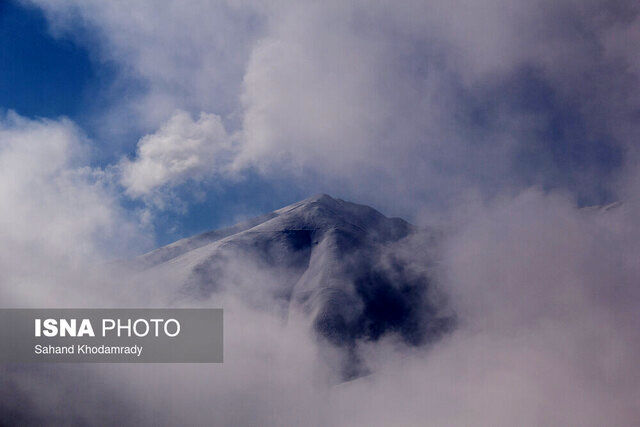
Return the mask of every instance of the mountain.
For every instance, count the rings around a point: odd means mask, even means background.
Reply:
[[[203,300],[213,299],[219,292],[232,292],[244,298],[248,303],[267,310],[276,310],[289,318],[294,312],[309,320],[312,330],[320,340],[343,352],[342,375],[346,379],[361,375],[363,370],[356,351],[360,341],[375,341],[390,333],[410,346],[426,345],[454,327],[454,318],[447,306],[445,298],[435,284],[431,268],[434,263],[428,249],[435,241],[434,233],[416,228],[400,218],[389,218],[370,207],[347,202],[324,194],[310,198],[229,228],[208,232],[176,242],[139,257],[135,262],[144,277],[160,277],[177,285],[176,297]]]

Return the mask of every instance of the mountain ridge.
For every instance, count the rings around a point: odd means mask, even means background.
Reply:
[[[372,215],[384,217],[379,211],[365,205],[359,205],[339,199],[335,199],[324,193],[320,193],[306,199],[281,208],[269,213],[252,218],[229,227],[225,227],[221,229],[207,231],[199,234],[181,239],[151,251],[136,258],[137,262],[144,267],[149,267],[169,260],[179,256],[186,252],[190,251],[225,238],[232,235],[252,229],[282,215],[298,209],[315,205],[323,206],[327,208],[331,206],[347,205],[356,206],[360,209],[364,209],[369,210]],[[393,217],[388,219],[395,222],[401,227],[413,228],[412,225],[400,218]]]
[[[320,194],[228,228],[212,231],[184,239],[139,257],[138,261],[143,267],[139,277],[148,282],[159,280],[173,284],[176,296],[201,302],[212,301],[222,292],[232,292],[253,306],[282,313],[285,318],[292,313],[300,313],[310,324],[311,330],[319,341],[327,343],[343,355],[340,368],[342,378],[347,379],[359,376],[366,371],[358,356],[359,342],[374,341],[390,334],[410,346],[419,346],[431,343],[453,328],[455,320],[442,293],[436,285],[429,256],[415,241],[428,242],[434,235],[428,230],[420,229],[399,218],[388,218],[373,208],[344,201]]]

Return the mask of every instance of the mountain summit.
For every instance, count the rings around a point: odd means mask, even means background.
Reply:
[[[192,250],[240,233],[271,230],[288,231],[309,231],[322,232],[333,229],[349,230],[358,234],[372,234],[384,240],[397,240],[408,235],[412,228],[410,224],[399,218],[388,218],[371,207],[356,204],[333,198],[325,194],[319,194],[262,216],[223,229],[206,232],[192,237],[183,239],[155,250],[140,257],[138,261],[143,265],[148,267],[168,261]]]
[[[409,345],[422,345],[433,341],[453,326],[453,319],[441,295],[435,287],[429,266],[433,264],[423,247],[433,237],[428,231],[420,230],[400,218],[388,218],[371,207],[351,203],[322,194],[228,228],[209,232],[178,241],[142,256],[137,260],[146,274],[158,275],[177,284],[179,297],[203,300],[214,299],[219,292],[233,292],[252,304],[270,310],[280,310],[287,318],[294,312],[309,320],[313,331],[321,341],[327,342],[347,355],[342,367],[344,379],[356,376],[362,372],[358,362],[357,346],[360,341],[375,341],[388,334],[394,335]]]

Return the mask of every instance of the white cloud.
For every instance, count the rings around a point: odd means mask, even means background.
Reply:
[[[135,159],[121,161],[122,183],[131,197],[139,197],[151,194],[162,186],[173,187],[190,179],[198,180],[229,172],[229,166],[234,156],[232,136],[228,135],[219,116],[202,113],[195,122],[187,112],[178,111],[156,132],[139,139]]]
[[[154,1],[131,2],[119,0],[108,2],[97,0],[74,2],[56,0],[26,1],[26,3],[36,4],[47,13],[53,32],[59,35],[73,35],[80,25],[95,37],[89,38],[81,32],[76,39],[80,44],[98,42],[89,46],[98,59],[118,64],[125,83],[130,79],[143,82],[140,91],[127,91],[127,96],[115,102],[105,118],[107,125],[119,128],[130,126],[135,130],[146,130],[162,123],[177,109],[193,111],[211,111],[224,115],[234,112],[238,105],[237,96],[242,80],[243,70],[251,44],[261,27],[253,5],[224,0],[183,2],[179,0],[164,1],[161,5]]]
[[[86,266],[103,263],[105,259],[125,256],[143,247],[145,240],[136,228],[135,224],[120,206],[117,194],[111,191],[108,178],[102,171],[88,168],[87,141],[70,120],[29,120],[10,112],[0,120],[0,232],[0,278],[2,297],[7,304],[33,304],[41,300],[53,304],[67,298],[70,302],[78,280],[75,275]]]
[[[637,125],[632,118],[638,104],[638,75],[632,41],[640,21],[632,2],[521,1],[489,0],[484,2],[423,0],[396,2],[272,2],[267,5],[241,1],[187,2],[168,1],[158,8],[156,2],[62,2],[55,0],[38,0],[57,32],[73,32],[78,17],[98,34],[100,57],[120,63],[124,74],[141,80],[147,89],[125,106],[119,105],[112,128],[120,128],[123,121],[134,123],[146,132],[162,125],[178,108],[192,113],[203,111],[220,115],[227,131],[239,135],[237,156],[228,157],[232,169],[257,166],[267,175],[287,174],[303,181],[310,175],[341,195],[368,193],[367,200],[414,214],[423,205],[453,200],[472,188],[487,196],[536,184],[570,189],[590,198],[612,189],[610,171],[618,166],[615,160],[606,160],[610,153],[633,146]],[[131,195],[139,195],[156,185],[150,180],[127,178]],[[211,167],[217,170],[222,166],[216,161]]]

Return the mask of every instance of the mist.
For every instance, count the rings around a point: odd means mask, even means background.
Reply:
[[[629,203],[606,208],[580,209],[569,196],[529,189],[516,197],[489,204],[467,206],[472,218],[455,218],[440,244],[428,248],[436,260],[428,267],[450,300],[457,319],[456,328],[431,345],[411,346],[392,333],[379,340],[358,341],[358,351],[369,373],[344,383],[332,359],[341,351],[318,339],[303,316],[285,315],[268,302],[267,289],[259,298],[237,288],[215,292],[204,300],[176,296],[176,282],[166,278],[123,280],[118,283],[101,282],[107,289],[98,293],[101,306],[146,306],[225,307],[225,363],[218,365],[149,364],[4,366],[3,371],[3,416],[15,421],[77,423],[100,419],[108,423],[162,424],[267,425],[390,425],[446,424],[451,425],[567,425],[633,425],[638,418],[637,400],[640,392],[636,370],[638,338],[637,242],[636,207]],[[253,270],[249,260],[235,279],[257,287],[278,281],[272,270]],[[96,291],[85,288],[86,280],[66,278],[47,286],[76,289],[78,301],[97,301]],[[419,259],[416,241],[411,239],[394,248],[394,255],[413,261]],[[126,299],[115,295],[130,287]],[[51,304],[65,305],[64,299]]]

